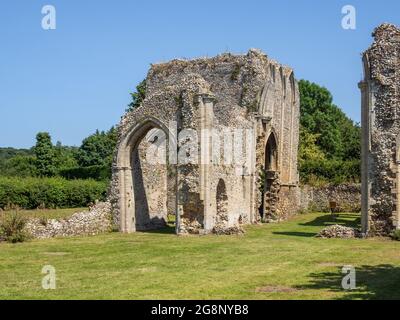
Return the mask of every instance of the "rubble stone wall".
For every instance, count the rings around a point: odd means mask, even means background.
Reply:
[[[321,187],[302,186],[301,188],[300,207],[302,211],[317,212],[330,212],[330,202],[336,202],[336,212],[349,212],[356,213],[361,211],[361,184],[342,184],[340,185],[329,185]]]
[[[62,237],[94,235],[111,231],[112,227],[111,206],[109,202],[102,203],[99,203],[92,207],[91,207],[89,211],[79,212],[66,219],[52,219],[46,220],[35,218],[29,219],[25,227],[27,232],[35,238],[43,239],[45,238]]]
[[[373,235],[387,235],[396,228],[400,228],[400,142],[400,29],[392,24],[383,24],[373,31],[374,42],[363,55],[364,73],[364,80],[359,84],[362,94],[362,179],[363,185],[362,218],[363,232]]]

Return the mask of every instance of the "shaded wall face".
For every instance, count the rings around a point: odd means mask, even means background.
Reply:
[[[264,174],[258,182],[257,188],[259,192],[257,199],[258,210],[264,220],[281,220],[297,212],[299,207],[297,155],[298,155],[299,132],[300,102],[297,82],[294,79],[292,71],[275,65],[271,65],[271,69],[267,79],[267,83],[262,94],[260,104],[260,112],[267,120],[258,123],[257,154],[257,170],[261,171],[270,169],[268,161],[265,161],[265,155],[269,154],[268,142],[272,136],[276,137],[277,145],[276,156],[278,159],[276,166],[272,172]]]
[[[261,95],[259,111],[261,115],[270,119],[266,124],[259,126],[262,132],[259,139],[265,144],[272,130],[276,136],[278,141],[279,164],[278,164],[281,181],[286,184],[298,184],[297,159],[297,155],[299,136],[300,103],[298,87],[293,74],[292,70],[271,64],[269,74],[268,72],[266,83]],[[262,133],[265,137],[261,137]],[[262,150],[262,145],[259,149]],[[260,166],[262,164],[260,159]]]
[[[134,151],[132,156],[132,171],[134,186],[134,197],[136,225],[136,230],[149,230],[164,227],[168,219],[168,203],[173,199],[170,195],[174,191],[167,188],[172,186],[168,177],[165,148],[161,147],[159,149],[158,144],[165,138],[165,134],[160,129],[151,129],[142,140],[138,146]]]
[[[221,223],[225,223],[223,222],[228,221],[228,198],[225,183],[222,179],[220,179],[217,186],[216,195],[216,209],[217,213],[216,218],[216,224]]]

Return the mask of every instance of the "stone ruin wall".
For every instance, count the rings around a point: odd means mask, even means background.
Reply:
[[[261,171],[264,166],[265,146],[272,132],[276,136],[278,145],[278,175],[273,185],[276,190],[276,194],[270,195],[276,203],[273,216],[268,217],[267,221],[283,220],[297,212],[299,197],[299,180],[297,168],[297,159],[299,139],[300,103],[299,91],[297,82],[294,77],[292,69],[282,66],[274,62],[269,64],[269,69],[267,73],[267,83],[261,94],[259,112],[262,117],[258,124],[257,149],[257,171]],[[261,206],[261,194],[259,192],[257,205]],[[258,181],[258,189],[260,182],[262,181]],[[264,118],[270,118],[270,121]]]
[[[44,239],[49,238],[59,237],[88,236],[95,235],[112,231],[111,203],[107,202],[100,202],[89,208],[89,211],[78,212],[67,218],[63,219],[47,219],[33,218],[29,219],[25,227],[25,231],[34,238]]]
[[[330,212],[330,202],[335,202],[336,204],[335,212],[358,213],[361,211],[361,185],[357,183],[344,183],[346,184],[330,185],[315,187],[305,185],[300,187],[301,193],[301,197],[300,195],[301,203],[300,208],[301,212]]]
[[[384,24],[375,29],[373,35],[375,40],[369,49],[364,53],[363,58],[365,78],[360,84],[362,95],[363,153],[362,179],[363,183],[362,218],[363,232],[372,235],[387,235],[395,228],[399,228],[400,196],[400,142],[400,46],[400,29],[390,24]]]
[[[224,55],[210,59],[200,59],[193,61],[178,61],[154,66],[149,75],[150,79],[153,75],[154,85],[150,83],[150,90],[163,90],[166,81],[168,85],[174,85],[179,78],[186,74],[193,75],[203,81],[203,87],[200,91],[211,93],[215,100],[213,111],[212,127],[218,132],[222,132],[224,128],[241,129],[252,129],[252,122],[246,119],[249,112],[247,107],[256,100],[253,90],[254,84],[247,83],[251,70],[250,66],[257,57]],[[178,185],[180,185],[180,197],[182,197],[182,209],[180,233],[196,233],[208,226],[209,229],[214,228],[220,220],[217,199],[218,195],[217,188],[222,178],[226,189],[227,198],[226,202],[227,220],[223,219],[226,227],[232,227],[240,223],[250,223],[252,219],[249,215],[250,197],[252,185],[248,176],[241,176],[236,167],[222,164],[213,166],[210,174],[212,178],[209,182],[211,208],[208,222],[204,220],[204,215],[200,213],[204,208],[204,204],[200,197],[202,190],[200,175],[201,166],[195,165],[180,166],[178,173]],[[197,131],[199,137],[201,128],[199,121],[201,115],[194,95],[185,90],[177,100],[181,102],[181,111],[179,129],[190,128]],[[221,150],[220,159],[213,159],[214,163],[223,162],[223,151]],[[247,84],[246,89],[242,88],[243,83]],[[221,134],[220,141],[224,139]]]
[[[218,213],[220,206],[217,191],[219,183],[222,179],[226,189],[226,204],[228,215],[225,227],[234,227],[243,223],[252,223],[261,220],[258,211],[261,204],[259,173],[264,164],[265,143],[271,133],[275,134],[278,144],[279,174],[276,207],[277,221],[297,211],[299,202],[297,164],[297,155],[299,120],[299,97],[297,85],[291,69],[280,65],[257,50],[250,50],[248,54],[236,56],[229,54],[225,54],[212,58],[203,58],[189,61],[177,59],[167,63],[152,65],[146,80],[146,98],[139,108],[124,115],[119,126],[119,149],[116,153],[113,166],[113,177],[110,192],[110,200],[113,205],[114,221],[115,225],[121,225],[121,205],[127,204],[127,211],[133,205],[131,189],[121,195],[122,183],[130,182],[124,172],[131,170],[128,162],[130,143],[128,138],[138,125],[146,126],[146,118],[157,119],[157,123],[164,129],[172,120],[177,122],[178,131],[190,128],[200,134],[201,128],[213,128],[220,132],[225,128],[242,129],[253,129],[256,145],[254,149],[249,172],[237,166],[219,164],[215,158],[212,166],[205,168],[197,164],[178,165],[174,167],[176,179],[178,217],[180,221],[178,233],[189,233],[208,232],[215,227],[220,219]]]

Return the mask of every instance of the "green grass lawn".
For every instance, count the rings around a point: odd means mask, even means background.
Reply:
[[[60,219],[67,218],[74,214],[75,213],[85,211],[89,209],[87,208],[68,208],[66,209],[47,209],[25,210],[17,210],[17,211],[19,213],[25,217],[30,218],[35,218],[56,219]],[[12,212],[16,212],[16,211],[16,210],[12,210],[8,211],[3,211],[4,216],[5,215]]]
[[[332,223],[330,216],[325,214],[307,214],[298,216],[290,221],[278,224],[247,226],[245,236],[201,236],[177,237],[167,229],[162,232],[127,234],[114,233],[97,236],[62,239],[41,240],[15,245],[0,243],[0,299],[201,299],[400,299],[400,243],[386,239],[348,240],[314,238],[315,234],[326,225]],[[45,290],[41,289],[42,267],[49,264],[55,267],[57,272],[57,290]],[[342,275],[341,270],[343,265],[353,265],[356,269],[357,290],[346,291],[341,288]],[[359,221],[357,214],[341,214],[336,222],[356,225]]]

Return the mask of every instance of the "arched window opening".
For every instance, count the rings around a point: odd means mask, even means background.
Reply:
[[[277,143],[275,137],[276,136],[272,133],[269,138],[266,145],[265,152],[265,170],[268,171],[277,171],[278,164]]]

